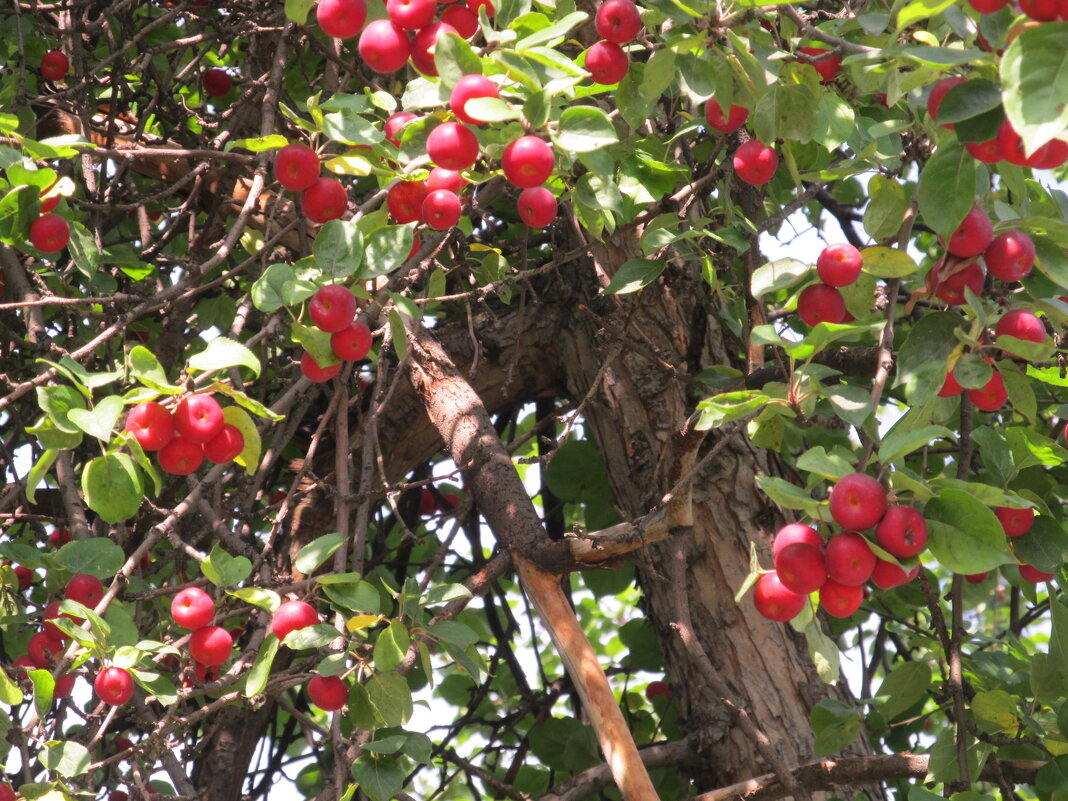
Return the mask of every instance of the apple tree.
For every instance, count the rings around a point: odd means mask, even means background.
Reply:
[[[1056,799],[1068,791],[1068,603],[1065,599],[1068,373],[1061,348],[1068,303],[1068,6],[1061,0],[752,3],[703,0],[386,0],[23,2],[0,11],[0,423],[0,758],[0,799],[538,799],[542,801],[847,797]]]

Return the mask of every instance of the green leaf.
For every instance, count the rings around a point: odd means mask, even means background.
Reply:
[[[289,140],[285,137],[278,134],[235,140],[232,145],[232,148],[243,148],[255,152],[263,152],[283,148],[289,144]]]
[[[247,587],[234,590],[227,590],[227,594],[231,596],[270,612],[274,611],[281,605],[281,600],[279,596],[276,592],[253,587]]]
[[[879,461],[885,464],[893,462],[943,437],[952,438],[952,432],[943,426],[930,425],[918,429],[904,430],[897,432],[891,431],[883,440],[879,449]]]
[[[345,538],[335,532],[319,537],[301,548],[293,565],[303,574],[310,575],[332,555],[345,542]]]
[[[594,106],[570,106],[562,112],[554,140],[557,147],[566,152],[583,153],[594,151],[619,141],[615,127],[606,112]]]
[[[331,220],[323,225],[316,236],[313,248],[314,258],[324,274],[334,279],[350,276],[358,270],[363,258],[363,237],[356,223],[342,220]]]
[[[1028,153],[1053,138],[1068,138],[1068,22],[1044,22],[1021,32],[1008,47],[1001,61],[1002,98],[1008,119],[1024,141],[1025,149]]]
[[[36,488],[45,477],[58,456],[58,451],[54,450],[45,450],[40,457],[34,464],[28,473],[25,480],[25,491],[28,501],[33,505],[36,501]]]
[[[324,591],[330,601],[339,607],[353,612],[378,613],[381,599],[378,592],[373,585],[365,581],[350,581],[343,583],[327,583],[322,580],[328,577],[323,575],[320,580],[324,585]]]
[[[919,268],[913,259],[904,251],[897,248],[885,247],[870,247],[862,250],[864,272],[880,278],[895,278],[904,277],[916,272]]]
[[[7,674],[4,668],[0,666],[0,702],[10,706],[21,704],[24,698],[22,691],[18,686]]]
[[[898,11],[896,26],[896,33],[901,31],[920,21],[939,14],[947,8],[954,4],[954,0],[913,0]]]
[[[410,719],[413,709],[411,691],[405,678],[395,673],[376,673],[365,685],[369,702],[377,714],[387,726],[402,726]]]
[[[806,640],[809,653],[821,681],[827,684],[835,684],[840,676],[840,650],[836,642],[826,635],[822,630],[818,621],[814,617],[803,630]]]
[[[228,406],[223,409],[223,418],[225,423],[234,426],[241,433],[243,440],[243,446],[241,451],[234,459],[235,463],[245,467],[248,476],[254,475],[259,466],[259,461],[262,450],[262,441],[258,430],[254,422],[247,412],[237,406]],[[279,417],[261,406],[260,410],[275,418]],[[232,393],[237,395],[240,403],[242,393],[236,390]],[[245,396],[249,402],[258,407],[258,403]],[[230,392],[224,393],[233,396]]]
[[[550,104],[548,94],[543,90],[539,90],[531,94],[524,103],[523,110],[523,115],[532,128],[536,129],[541,128],[548,122],[550,110]]]
[[[871,177],[868,183],[869,202],[864,212],[863,219],[864,228],[874,240],[881,241],[894,237],[900,229],[909,205],[909,199],[904,186],[894,177],[877,174]]]
[[[171,679],[156,672],[134,668],[130,671],[135,681],[161,704],[169,707],[177,703],[178,699],[177,691]]]
[[[90,539],[73,540],[63,545],[56,554],[57,562],[73,574],[87,574],[103,579],[113,576],[120,570],[126,559],[123,549],[109,538],[88,538]]]
[[[943,125],[957,123],[980,115],[991,110],[1000,108],[1002,104],[1001,89],[995,82],[981,78],[972,78],[952,88],[946,93],[938,107],[938,124]]]
[[[405,735],[390,735],[374,740],[365,744],[364,749],[369,752],[375,754],[387,755],[394,754],[402,748],[406,741]]]
[[[114,453],[93,458],[83,469],[81,486],[87,505],[108,523],[124,522],[136,514],[144,497],[144,489],[140,473],[131,457],[124,453]]]
[[[811,266],[792,258],[785,258],[766,263],[755,269],[750,280],[750,293],[758,300],[771,293],[792,287],[804,279],[810,277],[813,271]]]
[[[290,265],[282,263],[275,263],[267,267],[251,287],[251,297],[256,308],[267,313],[273,312],[287,304],[283,292],[285,285],[296,280],[295,272]]]
[[[182,388],[170,383],[163,367],[154,354],[147,348],[141,345],[136,345],[131,350],[129,356],[129,363],[131,376],[143,385],[160,393],[173,395],[182,393]]]
[[[1009,693],[1003,690],[980,691],[972,698],[970,706],[973,716],[980,729],[989,733],[1000,733],[1010,735],[1016,735],[1020,721],[1017,711],[1016,701]]]
[[[925,662],[914,661],[901,663],[885,678],[876,694],[875,699],[887,721],[891,721],[910,708],[927,695],[930,686],[932,675],[931,669]]]
[[[84,774],[87,770],[92,761],[89,750],[79,743],[71,741],[60,741],[46,744],[43,750],[38,753],[38,759],[45,768],[55,772],[66,778],[71,778]]]
[[[295,650],[317,649],[328,645],[340,636],[340,632],[333,626],[326,624],[317,624],[289,632],[283,642],[286,646]]]
[[[210,372],[241,366],[248,367],[257,378],[261,371],[261,364],[259,358],[246,346],[233,340],[223,337],[217,337],[210,341],[205,349],[188,360],[188,369],[197,371]]]
[[[871,396],[870,390],[863,387],[840,384],[827,386],[823,389],[822,393],[830,402],[834,409],[836,415],[847,422],[858,427],[862,426],[872,413]]]
[[[44,448],[53,451],[74,449],[83,442],[84,436],[80,430],[75,433],[67,433],[59,430],[52,419],[46,416],[42,416],[36,425],[26,428],[27,432],[35,436]],[[31,503],[35,502],[31,498]]]
[[[1052,517],[1041,515],[1036,518],[1030,531],[1012,541],[1013,551],[1022,560],[1045,572],[1058,572],[1068,558],[1068,534],[1061,523]]]
[[[279,648],[279,641],[273,633],[268,633],[258,652],[255,660],[246,677],[243,693],[245,697],[250,698],[258,695],[263,692],[270,674],[272,664]]]
[[[69,419],[84,432],[106,443],[110,440],[114,432],[116,424],[123,410],[123,401],[121,397],[115,396],[109,396],[100,400],[93,410],[77,409],[72,409],[69,414]]]
[[[804,490],[781,478],[772,476],[757,476],[756,481],[771,500],[783,507],[804,511],[812,517],[817,517],[817,511],[820,504],[809,496]]]
[[[71,224],[70,237],[68,248],[75,264],[79,271],[91,281],[96,276],[97,268],[101,260],[101,254],[95,239],[85,226],[76,221]]]
[[[975,160],[962,145],[954,141],[944,141],[921,171],[918,190],[919,210],[927,224],[937,233],[947,240],[975,203],[976,191],[976,175]]]
[[[308,13],[315,4],[316,0],[285,0],[285,13],[287,18],[299,25],[304,25],[307,21]]]
[[[1068,791],[1068,755],[1062,755],[1054,758],[1038,770],[1035,778],[1034,789],[1043,794]]]
[[[816,736],[813,748],[817,757],[825,757],[842,750],[852,744],[860,733],[863,720],[860,711],[835,699],[822,699],[810,712],[810,723]]]
[[[896,386],[904,385],[907,397],[912,407],[921,406],[936,395],[944,380],[948,358],[959,345],[955,333],[963,324],[959,315],[949,312],[935,312],[927,314],[912,327],[898,354]]]
[[[393,759],[366,757],[362,757],[351,765],[350,772],[354,780],[358,782],[361,790],[373,801],[390,801],[403,787],[407,771],[400,763]]]
[[[414,241],[414,233],[411,225],[387,226],[377,229],[368,236],[363,264],[358,276],[361,280],[389,273],[404,263],[407,259]]]
[[[449,32],[438,40],[434,49],[434,60],[442,87],[450,91],[465,74],[481,74],[483,70],[481,60],[469,43],[456,34]],[[414,106],[403,100],[403,107],[409,109]]]
[[[410,644],[410,637],[406,627],[399,620],[395,620],[390,623],[389,627],[380,633],[374,647],[374,664],[376,669],[383,672],[391,671],[402,662]]]
[[[516,42],[515,50],[520,52],[565,36],[589,18],[589,14],[579,11],[575,11],[568,14],[556,22],[531,34]]]
[[[663,48],[656,51],[646,64],[643,74],[639,91],[642,97],[649,101],[657,101],[674,82],[677,74],[676,65],[676,52],[670,48]]]
[[[519,119],[521,115],[520,110],[499,97],[484,97],[469,99],[464,106],[465,113],[477,120],[487,123],[497,123]]]
[[[602,291],[606,294],[625,294],[641,290],[659,277],[666,267],[666,261],[635,258],[627,261],[621,266],[611,280],[608,286]]]
[[[225,588],[242,582],[251,574],[252,565],[249,559],[243,556],[231,557],[217,542],[200,566],[205,576],[217,586]]]
[[[1006,544],[1003,530],[995,515],[988,507],[976,502],[972,495],[955,489],[942,489],[927,503],[924,512],[929,532],[928,547],[942,566],[948,570],[966,575],[985,572],[1001,565],[1016,562]]]
[[[705,430],[722,425],[729,421],[743,418],[761,409],[772,399],[765,392],[757,390],[743,390],[734,392],[722,393],[702,401],[697,405],[701,415],[696,426],[697,430]]]
[[[71,434],[82,432],[69,418],[69,412],[75,409],[86,409],[84,397],[72,388],[61,386],[38,387],[36,391],[39,406],[59,430]]]
[[[855,471],[853,465],[844,457],[837,453],[828,453],[823,446],[814,446],[803,453],[796,461],[796,467],[800,470],[812,472],[828,480],[836,481],[846,475]]]

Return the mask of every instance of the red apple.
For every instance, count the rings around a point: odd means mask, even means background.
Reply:
[[[355,37],[363,26],[367,15],[365,0],[319,0],[316,10],[317,21],[321,29],[328,36],[341,39],[346,39]]]
[[[213,68],[204,72],[203,77],[203,84],[205,93],[210,97],[222,97],[226,95],[231,91],[233,84],[233,79],[225,70],[217,68]]]
[[[818,256],[817,263],[817,273],[823,283],[835,287],[847,286],[855,283],[861,273],[863,265],[863,258],[859,250],[851,244],[845,243],[839,243],[825,247]]]
[[[809,63],[821,77],[821,82],[825,84],[834,80],[841,68],[842,58],[827,48],[815,47],[800,47],[797,51],[813,58]]]
[[[387,193],[387,206],[392,217],[399,223],[406,223],[421,220],[423,201],[429,192],[427,185],[424,181],[399,181],[392,186]]]
[[[284,641],[285,637],[292,631],[320,623],[318,614],[311,605],[303,601],[291,600],[281,604],[273,614],[271,624],[272,631],[280,641]]]
[[[664,697],[669,699],[673,697],[673,691],[671,687],[668,683],[661,681],[653,681],[648,684],[645,691],[645,696],[650,703],[657,697]]]
[[[778,166],[778,156],[774,149],[755,139],[751,139],[740,146],[735,152],[733,159],[733,165],[736,173],[741,180],[752,185],[762,185],[768,183],[772,178]]]
[[[58,548],[71,541],[71,537],[70,530],[65,527],[57,527],[52,530],[49,535],[49,542],[53,547]]]
[[[299,192],[308,188],[318,180],[320,172],[320,162],[317,153],[311,148],[299,143],[291,143],[280,149],[276,155],[274,163],[274,173],[276,178],[283,187],[291,191]]]
[[[357,310],[357,304],[354,296],[348,288],[340,284],[331,284],[319,288],[309,302],[309,315],[313,323],[322,331],[329,333],[340,331],[348,327],[352,322]]]
[[[434,163],[447,169],[458,170],[468,169],[477,161],[479,154],[479,146],[477,138],[471,129],[465,125],[455,122],[445,122],[434,128],[428,136],[426,146],[427,154]]]
[[[499,98],[499,91],[497,85],[488,78],[480,74],[464,75],[455,85],[450,96],[450,106],[453,112],[461,122],[471,125],[481,124],[487,121],[471,116],[465,109],[466,103],[470,100],[476,98]]]
[[[175,428],[178,434],[191,442],[204,443],[218,435],[224,424],[222,408],[210,394],[194,394],[185,397],[177,405],[173,414]]]
[[[864,473],[853,473],[845,476],[836,483],[829,493],[829,511],[835,521],[844,528],[852,530],[863,530],[875,526],[881,519],[887,508],[887,492],[876,479]]]
[[[348,195],[343,185],[334,178],[319,178],[301,193],[301,205],[303,213],[310,221],[321,224],[332,220],[341,218],[347,209],[348,201]]]
[[[311,381],[317,383],[323,383],[333,378],[340,370],[342,365],[341,362],[331,365],[322,368],[306,350],[301,355],[300,365],[302,374]]]
[[[153,401],[147,401],[136,405],[129,411],[125,425],[125,431],[130,432],[144,451],[157,451],[169,442],[174,434],[174,421],[170,411],[160,404]]]
[[[451,32],[459,35],[453,27],[443,22],[435,22],[420,29],[413,38],[411,46],[411,60],[416,69],[425,75],[432,77],[437,77],[438,73],[434,60],[434,56],[430,51],[436,44],[439,38]]]
[[[762,616],[768,619],[781,622],[789,621],[800,613],[804,606],[806,600],[805,596],[793,592],[784,586],[775,572],[762,574],[757,581],[754,592],[754,603],[757,610]]]
[[[183,476],[192,474],[199,468],[203,460],[203,444],[189,440],[182,436],[176,434],[158,453],[158,461],[161,469],[170,474]]]
[[[475,36],[480,27],[477,15],[465,6],[459,5],[452,5],[444,10],[440,15],[441,22],[452,26],[463,39],[468,40]]]
[[[999,337],[1005,335],[1040,344],[1046,341],[1046,329],[1040,318],[1031,312],[1023,309],[1015,309],[1007,312],[999,319],[995,327],[995,335]]]
[[[549,177],[554,169],[555,161],[552,146],[538,137],[527,135],[513,141],[504,150],[501,161],[505,178],[516,187],[529,188],[541,186]]]
[[[989,14],[1000,10],[1009,4],[1009,0],[968,0],[970,6],[980,13]]]
[[[964,388],[959,383],[956,379],[952,370],[948,370],[942,387],[936,395],[945,398],[958,396],[964,392]]]
[[[402,111],[392,114],[386,121],[384,127],[385,139],[397,147],[401,147],[400,135],[400,131],[407,123],[418,119],[417,115],[406,111]]]
[[[982,389],[967,389],[967,395],[974,406],[983,411],[991,412],[996,411],[1002,407],[1008,399],[1008,393],[1001,374],[995,369],[988,383]]]
[[[171,614],[176,624],[190,630],[195,630],[210,624],[215,615],[215,603],[209,594],[199,587],[187,587],[176,594],[171,603]]]
[[[629,57],[619,44],[609,41],[601,41],[594,44],[586,51],[585,68],[590,74],[593,82],[602,85],[614,85],[623,79],[629,70],[630,62]]]
[[[875,567],[877,559],[867,540],[856,532],[848,531],[833,536],[827,543],[825,550],[825,557],[828,577],[842,584],[849,585],[860,585],[869,579]]]
[[[791,544],[798,543],[810,544],[820,550],[823,546],[823,540],[813,527],[798,523],[792,523],[784,526],[777,532],[773,545],[773,554],[777,556],[782,549]]]
[[[344,329],[331,335],[331,347],[335,356],[343,361],[359,361],[366,357],[372,347],[372,333],[366,324],[356,321]]]
[[[1002,526],[1007,537],[1014,538],[1022,536],[1030,531],[1034,523],[1035,513],[1034,508],[1021,508],[995,507],[994,512]]]
[[[391,73],[400,69],[406,64],[411,52],[411,44],[406,32],[389,19],[378,19],[367,24],[360,36],[358,50],[361,58],[374,71],[380,73]]]
[[[981,295],[986,275],[977,262],[971,262],[940,281],[935,291],[937,297],[949,305],[960,305],[966,302],[965,288],[970,289],[977,296]]]
[[[523,189],[520,193],[517,203],[517,207],[520,218],[526,225],[532,228],[543,228],[550,224],[556,217],[558,209],[558,201],[551,191],[544,187],[534,187]]]
[[[441,167],[434,167],[430,172],[426,180],[425,185],[428,192],[444,189],[459,195],[468,182],[457,170],[451,170]]]
[[[29,239],[33,246],[44,253],[54,253],[63,250],[69,242],[71,229],[67,220],[58,214],[51,213],[40,215],[29,227]]]
[[[97,675],[94,681],[94,688],[97,695],[103,703],[113,706],[120,706],[126,703],[132,698],[134,690],[134,681],[129,671],[123,668],[113,666],[101,670]]]
[[[68,72],[70,66],[68,57],[62,51],[54,50],[50,50],[43,55],[40,63],[39,70],[42,78],[51,81],[57,81],[63,79]]]
[[[221,627],[208,625],[196,629],[191,636],[189,642],[189,652],[200,663],[208,667],[213,667],[223,664],[229,657],[232,651],[233,641],[230,633]]]
[[[946,247],[949,253],[960,258],[971,258],[984,252],[993,239],[993,226],[990,218],[983,209],[974,205],[950,237]]]
[[[423,202],[422,217],[428,226],[435,230],[442,231],[452,228],[458,221],[462,214],[462,205],[457,195],[446,189],[440,189],[428,193]]]
[[[854,586],[840,583],[829,578],[819,590],[819,599],[820,607],[832,617],[841,618],[848,617],[858,610],[864,598],[864,588],[858,585]]]
[[[928,96],[927,110],[933,120],[938,122],[938,110],[944,97],[952,88],[965,82],[965,78],[961,76],[950,76],[940,80],[933,85]],[[953,129],[952,123],[942,126]]]
[[[704,104],[704,114],[706,121],[710,127],[719,132],[730,133],[742,127],[745,123],[749,115],[749,109],[735,104],[731,104],[729,115],[725,118],[720,104],[715,98],[711,98]]]
[[[1019,6],[1021,11],[1032,19],[1041,22],[1052,22],[1061,18],[1062,10],[1061,3],[1056,0],[1019,0]]]
[[[1055,574],[1041,571],[1029,564],[1019,564],[1020,577],[1027,582],[1034,583],[1046,582],[1052,580]]]
[[[641,26],[641,21],[638,9],[633,0],[605,0],[598,9],[595,18],[595,27],[598,34],[607,41],[619,44],[631,41],[637,34]]]
[[[984,257],[988,270],[994,277],[1007,282],[1020,281],[1031,272],[1035,259],[1035,247],[1031,238],[1025,232],[1014,230],[995,236],[985,251]]]
[[[94,609],[104,597],[104,588],[102,582],[94,576],[87,574],[76,574],[68,581],[64,593],[65,598],[80,603],[90,609]]]
[[[348,685],[338,676],[325,677],[317,675],[310,679],[307,686],[308,696],[313,704],[324,711],[329,712],[339,710],[348,702]]]
[[[812,326],[825,322],[837,324],[845,320],[847,312],[844,299],[837,288],[820,283],[807,286],[799,295],[797,305],[798,314],[807,325]]]
[[[926,546],[928,534],[926,522],[921,513],[915,507],[896,505],[888,509],[876,529],[876,537],[880,547],[897,558],[905,559],[918,555]]]
[[[234,460],[244,449],[244,436],[237,427],[230,424],[224,424],[222,431],[213,438],[204,444],[204,456],[210,461],[216,464],[225,464]]]
[[[386,0],[386,13],[390,20],[401,28],[409,30],[418,30],[431,22],[437,10],[437,0]]]
[[[965,147],[974,158],[985,163],[995,163],[1001,160],[1002,156],[1001,148],[996,138],[982,142],[965,142]]]
[[[1018,166],[1027,166],[1028,158],[1025,152],[1021,138],[1007,118],[999,126],[996,138],[1001,154],[1001,158]]]
[[[63,641],[52,637],[47,633],[42,631],[34,634],[30,637],[27,646],[27,653],[36,668],[43,669],[51,669],[53,662],[61,658],[66,647]]]
[[[821,588],[828,575],[823,553],[817,548],[805,543],[798,542],[782,548],[775,556],[774,561],[775,571],[782,585],[791,591],[803,596]]]

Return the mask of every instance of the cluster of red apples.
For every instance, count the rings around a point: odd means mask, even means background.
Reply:
[[[814,326],[822,322],[838,324],[849,320],[844,298],[838,288],[856,283],[862,271],[863,257],[857,248],[847,243],[839,243],[825,247],[818,256],[816,267],[820,282],[806,287],[799,295],[797,305],[798,314],[807,325]]]
[[[174,475],[189,475],[198,470],[205,458],[217,465],[230,462],[244,450],[244,438],[238,428],[225,422],[222,408],[210,394],[193,394],[182,399],[172,411],[158,402],[148,401],[136,405],[128,412],[125,428],[146,452],[157,452],[157,459],[161,470]]]
[[[844,619],[858,610],[865,596],[864,585],[869,580],[879,589],[888,589],[911,581],[918,572],[918,565],[907,571],[899,565],[878,557],[861,531],[873,529],[875,540],[880,548],[898,560],[913,560],[927,545],[927,526],[922,514],[912,506],[889,504],[886,490],[876,479],[863,473],[852,473],[839,480],[830,491],[829,502],[830,517],[843,529],[825,541],[814,528],[801,524],[788,524],[777,533],[773,546],[775,570],[761,575],[756,584],[754,599],[758,613],[771,620],[789,621],[801,612],[810,593],[819,592],[819,606],[832,616]]]
[[[358,308],[351,290],[342,285],[334,284],[321,287],[309,302],[309,316],[318,329],[331,334],[330,343],[332,352],[340,361],[322,367],[306,350],[302,355],[300,364],[303,375],[313,382],[320,383],[328,381],[340,371],[343,361],[360,361],[369,353],[372,343],[372,333],[366,324],[354,319]]]

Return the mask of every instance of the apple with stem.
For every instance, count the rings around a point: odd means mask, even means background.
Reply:
[[[102,669],[94,680],[94,689],[99,699],[104,703],[111,706],[120,706],[126,703],[132,698],[134,691],[134,681],[129,671],[124,668],[113,666]]]
[[[879,522],[886,511],[888,503],[886,490],[875,478],[863,473],[855,472],[840,479],[829,492],[829,510],[833,519],[846,530],[861,530],[871,528]]]
[[[187,587],[176,594],[172,600],[170,610],[175,623],[183,628],[194,630],[207,626],[215,617],[215,603],[209,594],[199,587]]]
[[[124,430],[131,433],[144,451],[157,451],[163,447],[172,439],[175,430],[173,417],[168,409],[155,401],[148,401],[136,405],[128,413]]]
[[[222,408],[210,394],[191,394],[179,401],[174,411],[174,426],[177,433],[189,441],[203,444],[218,435],[224,424]]]
[[[595,17],[595,27],[599,36],[608,41],[618,44],[623,44],[634,39],[641,27],[641,21],[637,5],[631,0],[605,0],[597,10]]]
[[[316,327],[327,333],[333,333],[347,328],[352,322],[357,310],[356,298],[347,287],[341,284],[329,284],[318,289],[309,302],[309,316]]]

